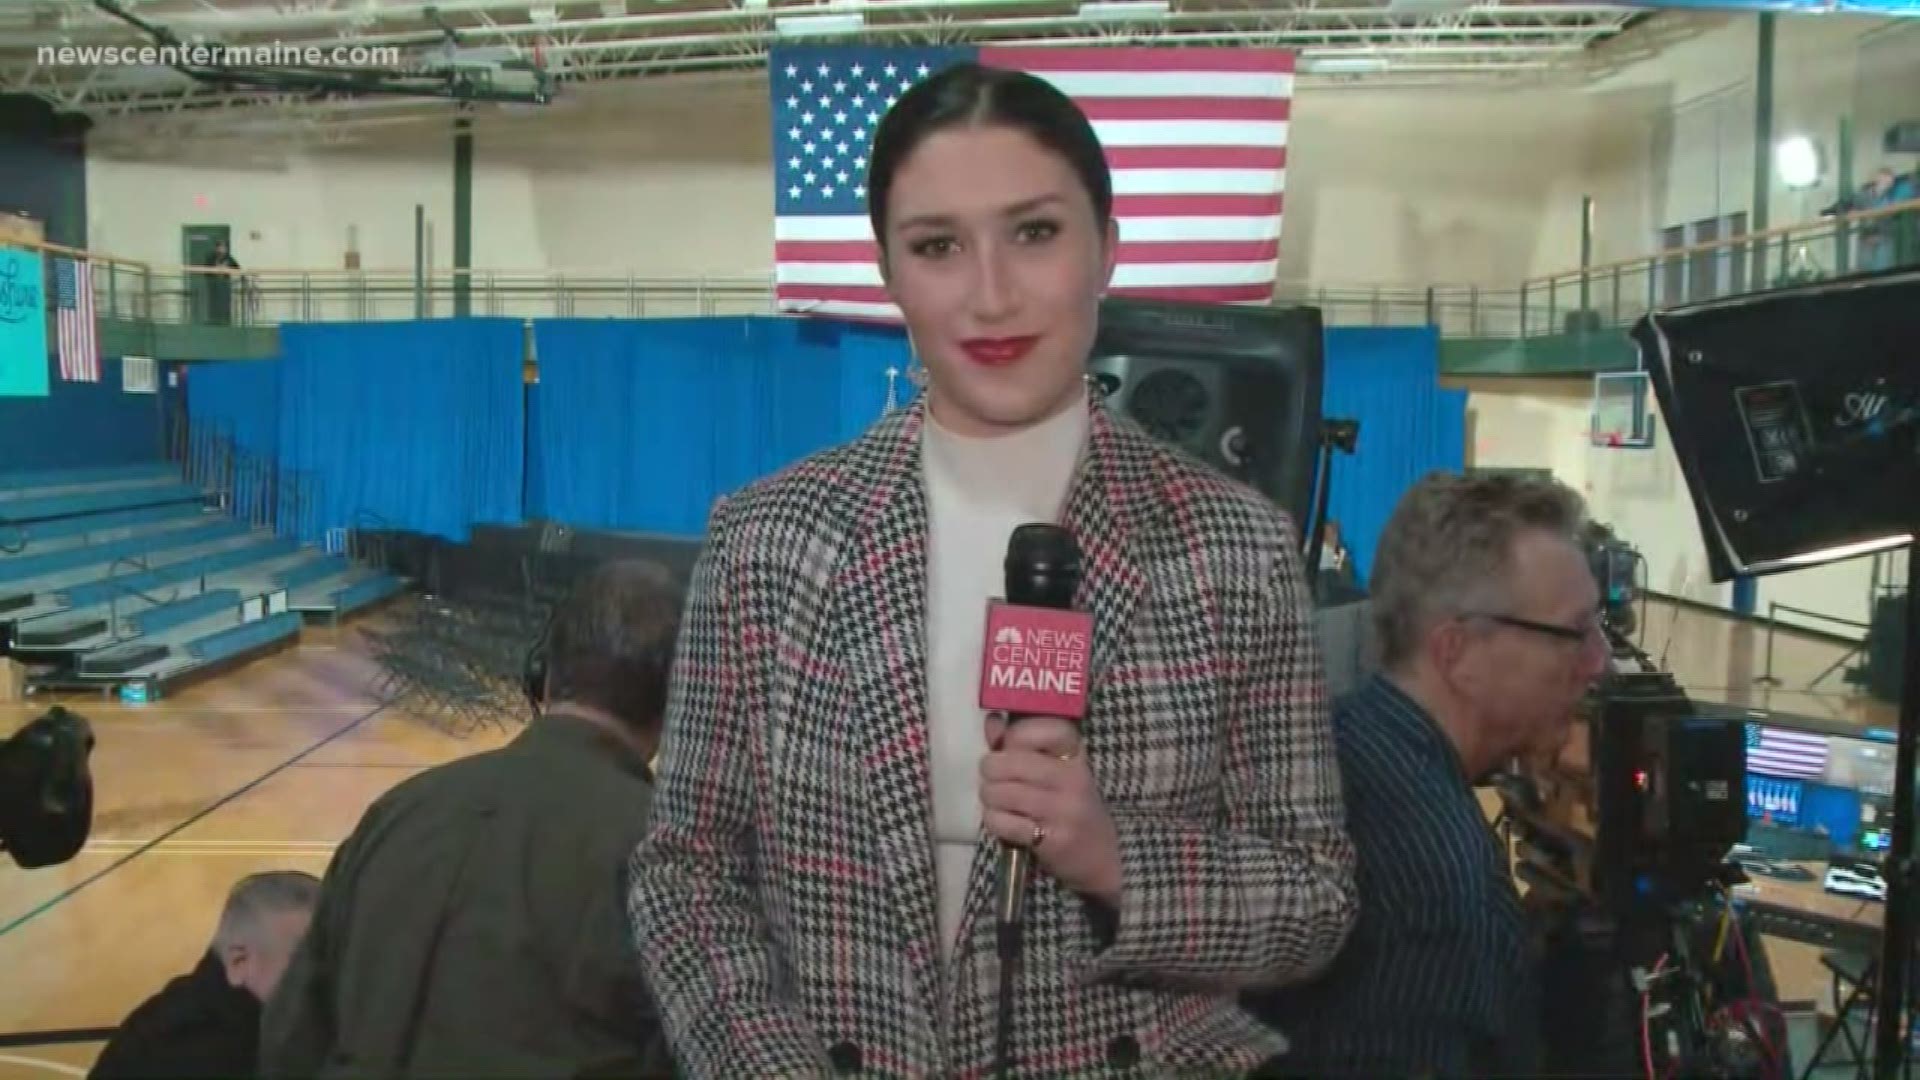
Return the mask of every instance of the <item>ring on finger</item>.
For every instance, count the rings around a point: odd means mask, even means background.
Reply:
[[[1035,821],[1032,827],[1032,832],[1028,847],[1032,848],[1036,848],[1042,844],[1047,836],[1047,830],[1045,826]]]

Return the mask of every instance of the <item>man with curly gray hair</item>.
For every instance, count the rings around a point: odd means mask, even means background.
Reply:
[[[1600,624],[1600,596],[1580,543],[1587,516],[1580,495],[1552,479],[1434,474],[1404,495],[1381,536],[1371,576],[1373,615],[1381,669],[1336,704],[1334,720],[1351,834],[1359,855],[1360,918],[1346,948],[1322,980],[1266,1002],[1262,1010],[1293,1043],[1285,1068],[1306,1075],[1537,1075],[1541,1062],[1537,967],[1504,851],[1492,834],[1472,788],[1499,765],[1530,749],[1558,744],[1582,695],[1608,664],[1608,645]]]

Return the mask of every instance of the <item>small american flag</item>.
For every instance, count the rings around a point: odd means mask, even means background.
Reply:
[[[95,317],[95,308],[90,263],[56,255],[54,262],[57,350],[62,378],[69,381],[98,382],[102,380],[101,363]]]
[[[1824,776],[1829,756],[1829,739],[1823,735],[1747,723],[1746,728],[1747,767],[1750,772],[1783,777],[1802,777],[1819,779]]]
[[[946,66],[967,61],[1026,71],[1051,81],[1087,113],[1106,151],[1113,178],[1121,244],[1111,292],[1115,295],[1209,302],[1268,303],[1276,280],[1294,63],[1288,51],[1238,48],[789,46],[774,48],[769,63],[776,206],[776,296],[780,309],[897,321],[880,279],[866,199],[868,157],[873,132],[888,108],[912,85]]]

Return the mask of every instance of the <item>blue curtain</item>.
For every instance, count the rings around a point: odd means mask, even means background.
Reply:
[[[1361,583],[1365,582],[1382,529],[1402,495],[1422,477],[1433,471],[1460,471],[1465,461],[1467,391],[1443,389],[1439,384],[1439,336],[1436,328],[1335,328],[1325,330],[1324,417],[1357,419],[1361,425],[1354,455],[1334,454],[1327,516],[1339,525]]]
[[[879,418],[885,404],[888,366],[905,371],[908,352],[903,332],[887,328],[784,318],[662,320],[541,320],[534,325],[541,372],[530,447],[529,514],[582,527],[699,536],[715,499],[821,449],[853,437]]]
[[[281,373],[280,360],[263,360],[201,363],[193,365],[185,378],[189,413],[196,431],[215,430],[234,439],[239,450],[271,460],[278,458]]]
[[[353,324],[299,324],[282,326],[280,437],[282,466],[306,473],[314,485],[298,529],[301,539],[318,542],[331,527],[386,527],[413,530],[463,542],[475,523],[521,521],[524,454],[524,326],[513,319],[457,319]]]
[[[275,489],[272,470],[278,464],[281,362],[277,360],[203,362],[190,368],[186,378],[188,408],[196,444],[193,453],[207,453],[213,444],[200,441],[210,436],[232,438],[240,456],[231,464],[232,511],[243,518],[253,519],[263,511],[271,511],[276,500],[291,499],[292,493]]]
[[[523,518],[536,519],[544,516],[542,509],[546,501],[544,486],[545,469],[542,456],[544,445],[544,399],[540,392],[540,386],[537,382],[527,384],[524,389],[525,426]]]

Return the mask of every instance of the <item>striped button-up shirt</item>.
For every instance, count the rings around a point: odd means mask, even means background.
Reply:
[[[1527,1076],[1540,1071],[1538,972],[1506,860],[1488,825],[1455,749],[1428,713],[1388,679],[1376,675],[1336,704],[1334,719],[1352,837],[1358,852],[1359,919],[1342,953],[1320,980],[1249,1003],[1287,1035],[1293,1046],[1281,1067],[1285,1073],[1318,1076]]]

